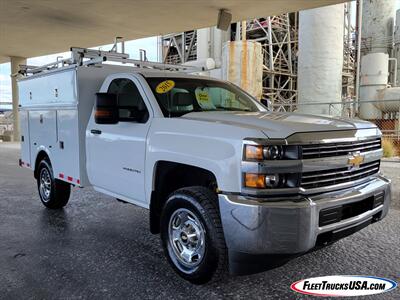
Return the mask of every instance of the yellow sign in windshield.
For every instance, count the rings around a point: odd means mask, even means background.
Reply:
[[[209,96],[207,91],[199,91],[197,92],[196,90],[196,97],[198,101],[203,102],[209,103],[208,102],[210,101]]]
[[[175,84],[175,82],[171,80],[166,80],[159,83],[156,88],[156,92],[159,94],[167,93],[169,91],[174,88]]]
[[[206,109],[214,109],[216,108],[212,101],[212,98],[210,94],[209,93],[209,89],[207,88],[196,88],[195,93],[195,94],[197,101],[201,108]]]

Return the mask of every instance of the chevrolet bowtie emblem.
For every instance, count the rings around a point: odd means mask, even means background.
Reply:
[[[364,161],[364,156],[363,156],[359,153],[354,153],[348,160],[348,164],[354,167],[359,167]]]

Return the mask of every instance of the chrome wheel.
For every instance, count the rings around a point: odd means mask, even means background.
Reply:
[[[204,256],[205,250],[205,230],[202,224],[199,220],[196,215],[189,210],[184,208],[180,208],[173,213],[170,218],[168,230],[170,247],[170,255],[176,266],[182,271],[186,273],[192,273],[201,262]]]
[[[51,188],[51,177],[49,171],[45,168],[43,168],[40,172],[40,179],[39,188],[40,194],[44,202],[46,202],[50,200]]]

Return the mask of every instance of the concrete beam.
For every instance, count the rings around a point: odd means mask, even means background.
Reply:
[[[20,141],[20,135],[19,114],[18,110],[19,106],[19,97],[17,83],[16,79],[17,79],[14,75],[11,79],[12,91],[12,98],[13,120],[13,141]],[[11,74],[16,74],[19,70],[19,65],[20,65],[26,64],[26,58],[12,56],[14,57],[10,57],[11,65]]]
[[[350,0],[251,0],[193,0],[189,1],[175,0],[162,1],[158,0],[134,0],[108,1],[88,0],[82,1],[16,0],[0,0],[0,63],[7,61],[7,56],[34,57],[54,53],[68,51],[71,46],[90,47],[111,43],[116,36],[121,36],[128,40],[189,30],[208,27],[216,25],[219,9],[227,9],[232,15],[232,22],[261,17],[340,3]]]

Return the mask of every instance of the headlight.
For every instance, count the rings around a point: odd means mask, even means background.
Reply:
[[[263,160],[263,146],[259,145],[246,145],[245,148],[245,160]]]
[[[281,145],[245,145],[244,160],[249,161],[275,160],[286,159],[299,159],[299,149],[297,146]]]
[[[277,145],[273,145],[271,146],[267,146],[263,147],[263,152],[264,158],[269,160],[282,159],[283,157],[284,152],[283,151],[283,146]]]
[[[277,174],[279,173],[273,174],[266,174],[248,173],[244,173],[244,185],[246,188],[265,189],[285,188],[289,188],[298,187],[300,182],[300,173]]]
[[[285,179],[284,175],[276,174],[268,174],[266,175],[265,176],[265,183],[267,188],[276,188],[283,185],[284,183],[284,179]]]
[[[244,183],[245,187],[252,188],[257,188],[261,189],[266,188],[265,175],[259,174],[249,173],[245,173],[244,180],[245,181]]]
[[[284,187],[285,183],[285,174],[263,174],[245,173],[245,186],[249,188],[259,188],[263,189],[280,188]]]
[[[245,173],[245,187],[262,189],[281,188],[285,187],[285,174],[261,174],[249,173]]]

